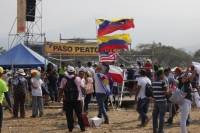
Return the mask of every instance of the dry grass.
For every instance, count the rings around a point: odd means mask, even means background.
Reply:
[[[9,111],[4,111],[3,129],[2,130],[3,133],[48,133],[63,133],[68,132],[66,122],[66,117],[59,114],[60,110],[56,109],[45,109],[45,116],[41,118],[30,118],[31,114],[31,110],[27,110],[26,113],[26,118],[22,119],[13,119],[9,118],[12,116],[7,112]],[[134,110],[136,109],[131,108],[119,111],[117,111],[117,115],[116,117],[112,109],[110,107],[110,111],[108,113],[110,120],[110,124],[108,125],[101,125],[100,127],[94,128],[91,127],[87,128],[87,132],[85,133],[106,133],[110,132],[115,133],[152,133],[152,119],[150,122],[147,126],[147,127],[142,128],[137,126],[137,124],[141,123],[137,120],[138,116],[138,113]],[[191,133],[198,133],[200,132],[199,127],[200,123],[199,118],[200,120],[200,110],[196,109],[193,109],[191,113],[191,118],[195,121],[186,129]],[[180,131],[179,121],[180,119],[180,114],[178,114],[178,117],[175,117],[173,126],[165,126],[164,130],[168,133],[179,133]],[[94,106],[90,106],[89,118],[96,116],[98,112],[97,111],[97,107],[93,105]],[[79,128],[72,131],[76,132],[80,132]],[[148,116],[150,116],[152,112],[149,112]],[[167,116],[165,117],[168,117],[168,113]]]

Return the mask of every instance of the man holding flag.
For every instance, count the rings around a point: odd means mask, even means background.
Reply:
[[[99,108],[98,116],[96,117],[100,118],[102,117],[102,113],[103,115],[105,120],[104,122],[105,124],[109,124],[109,120],[104,104],[104,102],[107,96],[111,97],[111,90],[113,85],[113,81],[112,80],[109,76],[110,75],[104,74],[106,70],[104,66],[100,65],[98,65],[95,70],[96,70],[96,72],[94,76],[95,84],[96,93],[96,97]]]

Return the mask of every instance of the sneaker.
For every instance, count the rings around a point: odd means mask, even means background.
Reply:
[[[150,119],[148,118],[145,119],[144,127],[149,123]]]
[[[80,128],[80,127],[77,123],[75,126],[74,124],[74,128]]]
[[[37,118],[37,116],[29,116],[32,118]]]
[[[169,126],[173,124],[171,123],[167,121],[167,123],[166,121],[164,125]]]
[[[108,119],[104,121],[104,124],[109,124],[109,120]]]
[[[144,124],[138,124],[137,126],[141,127],[145,127]]]

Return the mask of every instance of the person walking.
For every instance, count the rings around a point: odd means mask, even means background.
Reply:
[[[102,84],[100,81],[99,77],[98,79],[98,74],[102,76],[107,77],[105,74],[102,74],[106,71],[105,70],[104,66],[100,65],[98,65],[95,70],[96,70],[96,72],[94,76],[95,84],[96,97],[97,103],[99,107],[98,115],[97,116],[98,118],[102,118],[102,113],[104,117],[104,120],[105,118],[104,124],[109,124],[109,120],[105,107],[104,103],[107,97],[106,93]]]
[[[168,95],[168,89],[166,83],[163,81],[162,81],[164,78],[164,74],[162,70],[161,70],[157,72],[157,78],[152,84],[152,88],[154,100],[153,118],[153,133],[164,133],[163,129],[165,120],[165,115],[167,107],[166,95]],[[158,124],[158,116],[159,118],[159,127]]]
[[[13,118],[18,118],[18,114],[19,106],[20,104],[20,116],[21,118],[25,118],[25,108],[24,104],[25,104],[26,93],[28,90],[28,83],[26,79],[23,77],[27,74],[25,74],[23,69],[19,69],[18,72],[18,76],[14,79],[13,83],[14,93],[14,100],[13,115],[14,115]]]
[[[32,116],[30,116],[34,118],[38,116],[38,108],[40,113],[39,116],[40,117],[42,117],[44,114],[43,102],[42,97],[42,90],[41,85],[42,87],[43,81],[41,79],[37,79],[33,77],[32,79],[31,77],[31,85],[32,93],[31,91],[32,97]]]
[[[147,115],[147,113],[149,106],[150,101],[150,97],[146,97],[145,92],[146,86],[147,84],[151,85],[151,81],[150,80],[147,76],[147,74],[145,70],[141,70],[140,74],[140,78],[137,79],[137,88],[139,92],[138,97],[137,105],[137,109],[136,109],[140,115],[142,119],[141,120],[141,124],[137,125],[140,126],[145,127],[148,123],[150,120]]]
[[[180,125],[181,129],[181,133],[186,133],[186,121],[188,126],[189,123],[188,118],[188,117],[190,113],[191,109],[192,94],[190,93],[195,92],[197,91],[192,91],[191,85],[190,85],[193,80],[193,79],[196,75],[196,70],[191,73],[193,74],[189,73],[189,68],[191,67],[191,63],[187,68],[186,72],[179,77],[178,79],[179,83],[178,88],[181,89],[183,88],[181,87],[184,87],[184,91],[186,94],[184,101],[181,105],[179,105],[180,110],[181,114]]]
[[[74,76],[75,71],[74,67],[69,66],[67,69],[69,75],[65,78],[62,79],[60,87],[59,94],[58,102],[61,102],[63,91],[65,95],[66,115],[69,132],[72,132],[74,127],[73,110],[75,111],[78,118],[78,122],[80,126],[81,131],[86,131],[85,123],[82,116],[82,107],[81,102],[82,98],[82,94],[80,86],[81,86],[81,79],[78,77]]]
[[[165,125],[172,125],[174,116],[176,115],[179,108],[180,107],[176,104],[175,104],[168,100],[168,106],[170,103],[171,107],[170,106],[171,110],[171,113],[170,111],[171,115],[170,116],[165,123]],[[171,84],[175,83],[175,79],[178,79],[180,76],[181,78],[181,76],[183,73],[182,69],[179,67],[177,67],[174,72],[174,79],[171,83]]]
[[[10,113],[12,114],[12,106],[10,98],[8,92],[8,88],[4,80],[1,79],[1,78],[4,73],[4,70],[1,66],[0,69],[0,133],[2,132],[2,127],[3,113],[3,104],[2,106],[4,97],[5,95],[5,98],[8,104]]]

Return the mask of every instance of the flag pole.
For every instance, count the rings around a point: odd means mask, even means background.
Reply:
[[[95,18],[95,22],[96,32],[97,43],[97,47],[99,50],[98,37],[98,33],[96,20]],[[99,59],[99,63],[100,61],[100,56],[98,52],[99,57],[98,55]]]
[[[111,97],[109,97],[111,102],[111,104],[113,108],[115,115],[117,116],[116,110],[115,109],[113,105],[113,97],[111,100]]]

